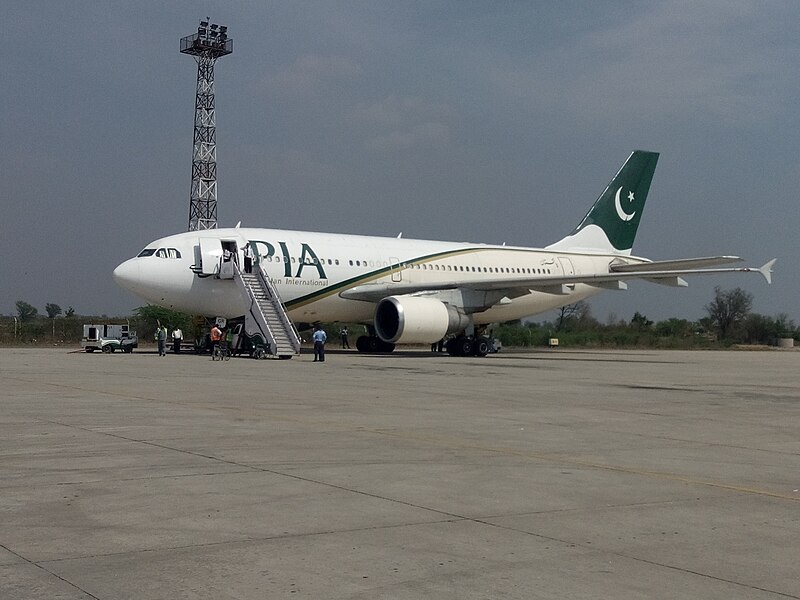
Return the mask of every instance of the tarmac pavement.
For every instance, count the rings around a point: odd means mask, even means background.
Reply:
[[[0,600],[323,598],[327,599],[736,598],[800,598],[800,351],[543,351],[465,359],[414,351],[379,357],[328,349],[326,362],[313,364],[308,353],[288,361],[237,358],[220,363],[195,355],[73,353],[62,349],[3,349],[0,366]]]

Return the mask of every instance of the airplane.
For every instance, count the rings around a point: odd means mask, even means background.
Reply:
[[[541,248],[410,239],[285,230],[237,227],[184,232],[155,240],[135,257],[120,264],[112,274],[117,283],[150,303],[190,314],[238,318],[249,309],[224,262],[231,257],[238,266],[246,256],[270,280],[290,320],[301,327],[322,322],[364,323],[369,333],[356,341],[361,352],[391,352],[397,344],[431,344],[448,337],[447,352],[456,356],[487,355],[492,343],[486,333],[491,324],[523,318],[577,302],[605,290],[626,290],[628,280],[643,280],[669,286],[686,287],[685,276],[727,273],[760,273],[770,283],[775,258],[761,267],[723,267],[743,260],[733,255],[653,261],[631,253],[659,155],[655,152],[634,150],[576,228],[561,240]]]

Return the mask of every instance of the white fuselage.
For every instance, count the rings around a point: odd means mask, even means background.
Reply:
[[[376,305],[372,302],[344,298],[339,294],[366,284],[398,284],[442,289],[444,285],[479,288],[481,280],[540,278],[607,272],[609,263],[620,255],[556,251],[532,248],[268,229],[236,228],[181,233],[154,241],[138,256],[122,263],[113,273],[119,284],[151,303],[188,313],[232,318],[243,314],[246,306],[233,280],[216,277],[224,247],[233,248],[240,266],[244,260],[243,249],[249,243],[255,250],[254,261],[265,269],[285,304],[291,319],[296,322],[370,322]],[[475,325],[522,318],[583,299],[598,292],[601,288],[579,283],[565,287],[558,293],[534,291],[502,300],[472,314]]]

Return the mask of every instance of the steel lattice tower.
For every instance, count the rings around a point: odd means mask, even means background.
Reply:
[[[233,53],[233,40],[227,37],[227,27],[202,21],[196,33],[180,39],[180,52],[194,56],[198,64],[197,78],[192,169],[192,178],[189,215],[189,231],[212,229],[217,228],[216,132],[215,118],[214,65],[218,58]]]

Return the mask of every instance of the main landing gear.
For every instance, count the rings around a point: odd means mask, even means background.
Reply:
[[[487,355],[491,350],[492,346],[491,341],[488,337],[482,336],[475,337],[464,335],[460,335],[447,341],[445,347],[446,350],[450,356],[475,356],[482,357]]]

